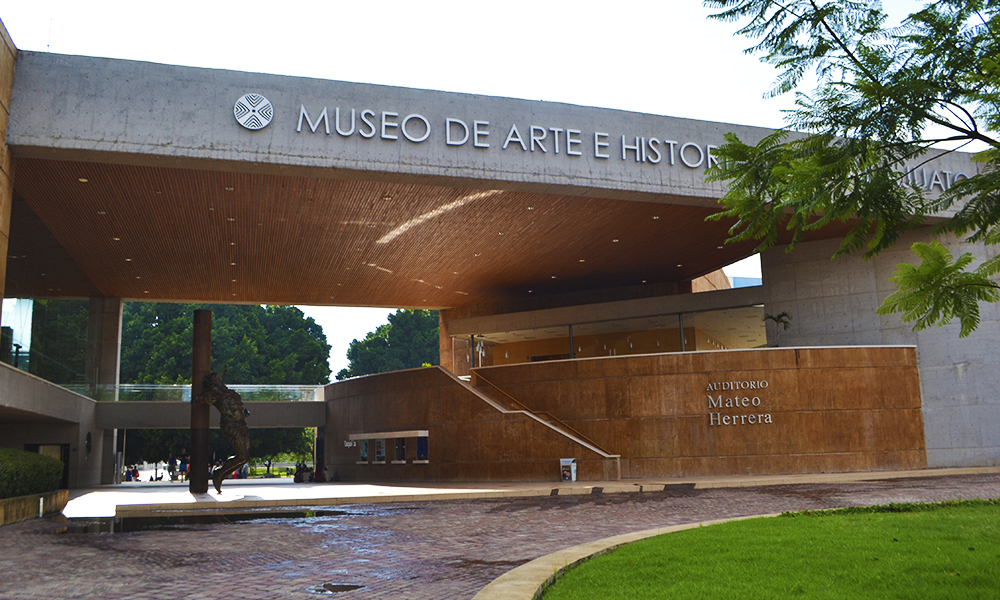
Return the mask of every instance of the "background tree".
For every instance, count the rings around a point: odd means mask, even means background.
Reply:
[[[763,320],[766,326],[767,321],[772,321],[775,326],[775,340],[774,347],[780,346],[780,333],[782,328],[787,331],[790,327],[791,316],[787,311],[783,311],[776,315],[773,315],[765,313]]]
[[[130,429],[119,434],[119,452],[124,445],[124,460],[126,465],[147,462],[151,464],[156,462],[165,463],[169,451],[177,455],[182,448],[190,451],[190,430],[182,429]],[[283,455],[312,455],[314,430],[310,428],[260,428],[251,430],[251,464],[265,464],[269,473],[273,463]],[[210,434],[210,455],[223,460],[232,453],[228,442],[218,429],[211,429]]]
[[[194,309],[205,308],[213,311],[212,341],[212,369],[223,374],[227,384],[293,384],[316,385],[329,383],[330,370],[328,360],[330,348],[321,327],[294,306],[209,305],[129,302],[125,304],[123,315],[121,369],[121,382],[127,383],[190,384]]]
[[[28,364],[28,371],[53,383],[65,385],[76,385],[85,383],[86,344],[89,314],[89,303],[85,300],[41,300],[34,300],[32,306],[31,339]]]
[[[712,18],[745,22],[739,33],[760,41],[748,50],[781,70],[768,95],[779,95],[796,89],[807,74],[814,72],[818,81],[812,93],[796,93],[796,108],[787,113],[787,125],[805,136],[780,131],[751,146],[731,133],[715,153],[720,162],[710,173],[710,180],[728,181],[730,191],[721,199],[726,209],[714,218],[735,217],[729,241],[759,240],[758,252],[774,245],[781,226],[791,231],[791,248],[809,231],[836,221],[851,223],[836,255],[860,251],[867,258],[892,245],[903,231],[924,224],[928,216],[951,210],[956,213],[935,226],[934,232],[967,235],[972,242],[1000,243],[1000,139],[996,134],[1000,121],[1000,0],[937,0],[908,16],[899,27],[889,28],[880,2],[865,0],[703,0],[706,6],[723,10]],[[1000,300],[997,283],[989,279],[1000,270],[1000,258],[988,260],[974,268],[971,255],[954,259],[940,243],[914,245],[920,266],[901,265],[893,279],[900,291],[887,298],[879,312],[899,312],[918,329],[960,318],[962,337],[979,325],[978,302]],[[955,182],[937,198],[907,181],[907,174],[920,167],[929,149],[942,144],[980,149],[973,159],[983,164],[977,175]]]
[[[209,305],[129,302],[124,305],[120,380],[124,383],[190,384],[192,365],[193,311],[201,307],[213,310],[212,345],[212,369],[223,374],[227,384],[288,384],[319,385],[329,383],[330,370],[328,360],[330,348],[321,327],[295,307],[247,305]],[[125,442],[125,463],[165,461],[168,452],[178,453],[181,448],[190,449],[190,432],[186,430],[151,429],[128,431],[118,439]],[[313,430],[300,428],[288,429],[254,428],[251,434],[251,459],[270,465],[276,456],[283,453],[311,454]],[[228,457],[231,451],[227,441],[214,428],[210,435],[211,452],[217,457]]]
[[[367,335],[364,340],[352,340],[347,353],[349,366],[337,373],[336,379],[341,380],[357,376],[439,364],[438,311],[401,309],[388,317],[388,322]]]

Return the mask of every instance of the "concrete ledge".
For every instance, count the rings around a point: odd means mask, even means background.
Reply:
[[[659,535],[730,521],[777,516],[778,513],[699,522],[653,529],[615,536],[576,546],[538,558],[512,570],[493,581],[474,596],[472,600],[534,600],[541,597],[545,590],[568,570],[585,561],[604,554],[624,545]]]
[[[454,489],[435,487],[424,492],[422,487],[390,488],[385,493],[353,495],[345,492],[336,485],[319,484],[310,486],[311,491],[279,497],[264,497],[271,493],[268,486],[259,484],[253,488],[238,488],[241,493],[251,490],[250,494],[238,497],[221,497],[211,494],[192,496],[183,488],[166,492],[167,496],[158,496],[159,502],[115,504],[114,516],[119,518],[190,516],[212,514],[236,514],[288,509],[310,510],[319,507],[400,502],[529,497],[656,492],[671,486],[686,485],[698,489],[828,483],[850,483],[890,479],[1000,473],[999,467],[959,468],[872,472],[700,478],[656,479],[590,483],[478,484],[468,484]]]
[[[64,489],[47,493],[9,498],[0,500],[0,526],[58,513],[62,512],[68,502],[68,490]]]

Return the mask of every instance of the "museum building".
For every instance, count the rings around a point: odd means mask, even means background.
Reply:
[[[0,363],[0,445],[56,452],[66,463],[71,488],[114,482],[116,435],[123,428],[189,426],[186,403],[117,401],[123,301],[403,307],[440,310],[440,366],[361,377],[325,386],[316,402],[259,403],[250,427],[318,427],[321,467],[341,481],[558,480],[561,459],[573,459],[581,480],[827,472],[1000,465],[1000,316],[995,305],[985,305],[979,330],[960,341],[957,324],[915,333],[896,316],[876,315],[897,264],[912,261],[909,244],[929,237],[926,231],[908,232],[900,244],[867,262],[855,256],[830,260],[846,228],[836,225],[812,233],[789,254],[782,245],[761,254],[761,285],[733,288],[720,269],[753,253],[750,244],[724,244],[731,221],[709,221],[725,188],[704,178],[727,131],[753,143],[771,132],[766,129],[556,103],[23,51],[18,51],[4,30],[0,74],[0,280],[4,298],[42,303],[87,301],[85,366],[77,388],[24,367],[14,326],[6,323]],[[938,155],[915,170],[908,181],[937,194],[978,169],[967,153]],[[942,237],[949,249],[988,258],[995,250]],[[764,317],[783,313],[791,316],[787,329]]]

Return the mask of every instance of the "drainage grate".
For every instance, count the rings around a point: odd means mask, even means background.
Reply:
[[[330,595],[364,588],[365,586],[355,584],[326,583],[306,588],[306,591],[318,594]]]

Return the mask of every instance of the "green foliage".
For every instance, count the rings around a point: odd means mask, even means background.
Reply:
[[[223,374],[227,384],[299,384],[316,385],[329,383],[330,371],[328,361],[330,347],[321,327],[294,306],[208,305],[130,302],[124,305],[121,365],[121,381],[125,383],[190,384],[194,310],[202,307],[213,311],[212,336],[212,369]]]
[[[340,371],[335,378],[339,380],[364,375],[418,367],[425,365],[435,365],[439,363],[438,311],[403,309],[388,317],[389,323],[379,326],[374,332],[370,332],[363,340],[353,340],[349,346],[347,356],[350,362],[347,368]]]
[[[769,599],[795,596],[824,599],[859,598],[994,598],[1000,578],[1000,563],[996,559],[1000,547],[1000,500],[984,500],[933,505],[894,505],[790,514],[791,518],[758,518],[714,525],[653,537],[618,549],[573,568],[544,593],[545,600],[565,598],[600,598],[604,600],[643,598],[685,599],[692,598],[714,598]]]
[[[34,300],[32,308],[31,341],[28,371],[53,383],[67,385],[84,383],[86,352],[86,340],[89,316],[89,302],[85,300]]]
[[[1000,498],[986,499],[977,499],[967,500],[952,500],[935,503],[892,503],[885,505],[857,506],[836,509],[818,510],[811,510],[781,513],[780,517],[820,517],[832,515],[850,515],[888,513],[923,512],[927,512],[959,508],[1000,507]]]
[[[768,321],[774,322],[775,326],[775,348],[779,345],[780,334],[782,327],[786,332],[790,327],[791,316],[787,311],[783,311],[776,315],[765,314],[762,320],[766,323]]]
[[[712,18],[744,22],[738,33],[760,41],[746,52],[758,55],[781,71],[768,94],[772,96],[795,90],[811,71],[817,76],[812,94],[796,92],[796,108],[786,113],[789,127],[805,134],[776,133],[751,146],[730,133],[715,155],[720,161],[709,173],[709,180],[729,182],[729,192],[721,199],[726,209],[711,218],[734,219],[728,242],[757,240],[757,252],[783,242],[791,249],[812,231],[834,222],[846,223],[847,231],[835,255],[861,251],[866,259],[895,243],[903,231],[925,223],[928,216],[952,209],[957,214],[936,225],[936,232],[953,232],[987,244],[1000,242],[1000,139],[995,135],[1000,123],[1000,0],[937,0],[909,16],[899,27],[885,28],[886,17],[879,2],[844,0],[703,0],[706,6],[722,10]],[[986,148],[973,157],[984,165],[978,174],[956,182],[935,200],[924,190],[904,183],[908,173],[921,167],[921,156],[942,141],[958,147],[975,142]],[[937,308],[929,311],[902,309],[904,319],[915,321],[915,330],[959,317],[964,336],[978,324],[978,311],[970,311],[968,281],[918,303]],[[926,264],[922,274],[946,286],[956,263],[945,269]],[[909,301],[934,289],[934,284],[907,287]]]
[[[227,384],[290,384],[317,385],[329,383],[329,347],[321,327],[294,306],[210,305],[129,302],[124,306],[121,363],[121,382],[126,383],[189,384],[192,368],[193,313],[196,308],[212,309],[212,369],[223,374]],[[189,430],[152,429],[148,430],[129,430],[118,440],[124,440],[126,464],[166,461],[168,451],[178,455],[181,448],[191,449]],[[256,429],[251,430],[251,459],[268,462],[277,454],[284,452],[308,454],[312,452],[312,429]],[[227,458],[232,452],[228,442],[216,428],[210,432],[210,450],[216,457]]]
[[[972,333],[980,322],[979,302],[995,302],[1000,300],[1000,286],[988,278],[1000,271],[1000,257],[985,262],[971,272],[965,270],[975,258],[967,252],[954,261],[950,252],[936,240],[929,244],[914,243],[911,250],[922,260],[920,265],[900,264],[891,280],[897,285],[898,291],[888,297],[877,312],[881,314],[901,312],[905,321],[914,321],[916,329],[922,329],[932,325],[944,325],[957,317],[961,324],[960,337],[965,337]]]
[[[299,455],[311,455],[313,450],[313,429],[288,429],[256,429],[251,432],[251,460],[265,464],[269,474],[272,463],[276,461],[279,456],[288,454]]]
[[[47,493],[58,489],[63,474],[64,466],[60,460],[41,454],[9,448],[0,448],[0,499],[5,498]]]
[[[179,456],[181,449],[191,450],[190,429],[151,429],[135,430],[131,429],[119,434],[119,452],[124,443],[125,454],[124,458],[125,464],[166,462],[169,451]],[[313,428],[255,428],[250,431],[250,462],[270,465],[279,454],[311,455],[313,450]],[[219,429],[211,429],[210,434],[210,454],[218,458],[225,458],[232,454],[232,448]]]

